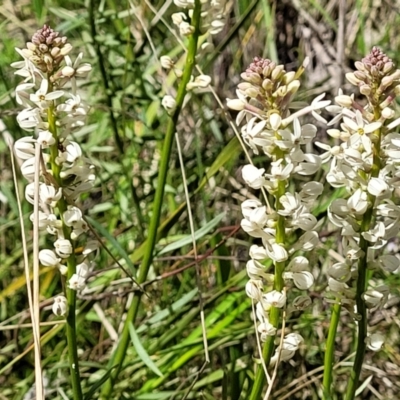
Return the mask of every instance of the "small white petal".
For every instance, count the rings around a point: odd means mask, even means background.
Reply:
[[[378,351],[382,349],[384,342],[384,336],[378,333],[374,333],[366,338],[366,343],[368,348],[373,351]]]

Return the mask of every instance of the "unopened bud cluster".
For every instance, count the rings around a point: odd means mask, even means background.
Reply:
[[[25,79],[16,87],[16,101],[25,108],[16,117],[21,128],[31,134],[16,141],[15,146],[16,156],[22,160],[21,171],[23,175],[29,182],[25,191],[26,198],[31,204],[35,203],[35,187],[39,184],[39,221],[35,221],[32,214],[31,220],[38,223],[41,232],[45,232],[53,238],[55,248],[40,250],[39,259],[42,265],[58,268],[63,275],[67,274],[67,260],[73,256],[75,244],[88,229],[81,211],[74,203],[81,193],[87,192],[92,186],[95,178],[94,167],[82,153],[80,145],[68,137],[84,126],[88,108],[76,91],[76,78],[85,76],[91,69],[90,64],[81,63],[82,54],[73,62],[68,55],[73,48],[66,39],[46,25],[35,33],[24,49],[15,49],[24,59],[11,65],[17,69],[16,73]],[[68,284],[71,289],[83,289],[90,264],[83,260],[76,268],[76,272],[70,278]],[[64,296],[57,296],[52,310],[59,316],[66,313],[66,301]],[[40,168],[42,182],[34,182],[35,169]],[[84,257],[94,250],[94,245],[90,243],[84,248]],[[40,160],[35,158],[35,146],[41,146]]]
[[[321,167],[321,160],[318,156],[304,152],[304,145],[309,144],[316,134],[316,127],[311,124],[301,124],[299,117],[311,113],[322,119],[316,111],[328,105],[330,101],[322,101],[323,95],[315,99],[311,105],[305,105],[294,113],[290,111],[293,99],[300,85],[299,77],[304,69],[302,66],[297,72],[286,72],[283,66],[262,58],[255,58],[253,62],[241,76],[244,81],[237,86],[237,99],[228,99],[228,108],[239,111],[236,124],[241,125],[241,135],[245,143],[252,149],[254,154],[265,153],[271,160],[268,170],[250,164],[243,167],[242,173],[244,181],[253,189],[265,189],[275,200],[275,208],[264,205],[258,200],[254,199],[245,200],[242,205],[243,218],[241,225],[245,232],[261,241],[263,245],[252,245],[250,249],[250,260],[247,264],[247,271],[250,279],[246,286],[246,292],[256,303],[256,313],[259,323],[258,328],[262,341],[276,334],[277,327],[270,323],[269,314],[272,307],[283,308],[287,306],[287,293],[292,283],[298,290],[308,290],[314,281],[307,258],[300,254],[310,251],[319,243],[318,235],[315,229],[317,221],[311,212],[312,207],[323,189],[322,183],[311,181],[304,183],[298,192],[288,189],[290,180],[298,176],[308,176],[313,174]],[[291,334],[284,339],[281,348],[277,349],[271,362],[275,362],[280,352],[283,360],[289,360],[302,341],[301,335]],[[305,295],[295,297],[292,307],[298,311],[310,305],[311,299]],[[269,259],[273,260],[275,267],[275,273],[268,272],[264,264]],[[285,281],[283,289],[276,290],[278,280]],[[284,264],[284,271],[277,277],[277,270]],[[298,241],[284,239],[298,235]]]

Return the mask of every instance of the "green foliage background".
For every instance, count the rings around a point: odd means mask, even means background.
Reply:
[[[128,350],[123,370],[114,389],[113,399],[157,400],[162,399],[246,399],[253,379],[257,355],[250,301],[243,290],[246,280],[245,266],[250,238],[238,229],[241,217],[240,204],[249,193],[237,170],[245,158],[229,124],[230,117],[209,90],[191,96],[181,115],[178,126],[197,240],[199,277],[196,272],[182,177],[176,147],[171,161],[155,258],[145,287],[148,296],[143,296],[137,325],[131,332],[132,342]],[[117,259],[134,275],[142,257],[157,179],[160,152],[168,117],[159,102],[166,93],[175,95],[176,77],[161,70],[158,59],[162,55],[171,55],[181,67],[185,57],[171,26],[171,13],[179,11],[171,1],[117,1],[5,0],[0,5],[0,130],[9,132],[14,140],[24,135],[14,120],[19,110],[14,97],[14,89],[19,81],[9,64],[20,59],[14,47],[22,48],[31,35],[45,23],[67,35],[75,56],[81,51],[94,68],[90,77],[80,85],[82,93],[92,108],[88,125],[75,137],[96,166],[98,175],[96,189],[82,198],[81,205],[93,222],[93,226]],[[360,0],[345,2],[346,37],[338,37],[339,1],[294,0],[290,1],[227,1],[227,24],[222,33],[212,39],[216,49],[197,61],[202,70],[211,76],[216,95],[224,104],[226,96],[232,98],[241,73],[255,56],[264,56],[285,64],[287,70],[294,70],[307,55],[311,61],[304,88],[298,97],[309,100],[325,91],[331,98],[343,82],[343,74],[374,45],[379,45],[399,65],[399,13],[388,3],[377,5]],[[13,185],[10,156],[4,137],[0,138],[0,399],[23,399],[34,383],[31,328],[22,326],[29,320],[15,189],[23,198],[24,181],[19,175],[17,189]],[[124,309],[133,296],[132,283],[107,254],[101,251],[89,281],[89,292],[79,297],[78,333],[83,387],[88,398],[98,398],[95,385],[105,373],[108,359],[123,321]],[[337,237],[331,231],[322,231],[324,245],[313,253],[314,274],[318,276],[313,293],[313,307],[304,314],[292,314],[286,325],[305,336],[305,344],[293,361],[280,367],[273,395],[274,399],[320,399],[320,366],[323,362],[323,345],[329,319],[329,306],[322,300],[327,281],[323,271],[329,260],[329,249],[336,246]],[[362,399],[387,399],[400,397],[397,297],[393,297],[389,307],[373,317],[389,340],[381,353],[368,354],[362,379],[366,384]],[[43,360],[49,399],[70,398],[65,337],[62,326],[42,326]],[[48,323],[57,319],[51,312],[51,297],[60,293],[60,282],[56,272],[47,268],[41,272],[41,320]],[[337,362],[351,353],[354,321],[344,314],[337,343]],[[342,398],[350,363],[344,362],[336,369],[337,399]],[[210,362],[206,364],[200,317],[200,294],[203,301]],[[327,192],[316,213],[324,217],[327,202],[336,194]],[[397,296],[399,279],[393,275],[385,281]],[[29,204],[22,203],[27,230],[31,229]],[[320,126],[319,140],[328,141]]]

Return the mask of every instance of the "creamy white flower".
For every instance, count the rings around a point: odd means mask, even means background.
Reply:
[[[74,223],[72,232],[71,233],[71,238],[72,240],[76,240],[81,234],[87,232],[89,228],[85,221],[82,218],[82,220],[75,223]]]
[[[211,77],[207,75],[199,75],[192,81],[188,83],[186,87],[188,91],[196,88],[205,88],[209,86],[211,82]]]
[[[278,209],[278,214],[281,215],[285,216],[289,216],[293,215],[294,212],[301,207],[301,205],[299,197],[297,194],[292,194],[287,192],[285,195],[281,196],[279,200],[281,205],[282,205],[283,209],[279,210]]]
[[[166,56],[165,55],[160,57],[160,61],[162,68],[167,69],[167,70],[172,68],[174,67],[174,63],[171,58],[172,57]]]
[[[55,187],[51,185],[41,184],[39,187],[39,194],[41,201],[42,201],[46,204],[53,206],[61,199],[62,193],[62,189],[60,188],[56,189]]]
[[[385,198],[389,198],[391,195],[391,189],[384,179],[380,178],[371,178],[369,181],[367,188],[368,192],[372,195],[381,199]]]
[[[34,94],[30,94],[30,101],[31,101],[37,105],[40,109],[47,109],[50,105],[52,101],[57,99],[63,96],[64,92],[60,90],[57,90],[52,92],[48,92],[49,84],[47,79],[43,79],[40,86],[39,90]]]
[[[290,163],[286,165],[283,165],[283,160],[281,159],[279,160],[271,163],[271,174],[267,174],[267,177],[270,177],[277,180],[287,180],[292,172],[294,168],[294,165]]]
[[[363,215],[366,211],[368,207],[367,194],[360,189],[357,189],[353,195],[348,199],[347,204],[348,211],[354,214],[355,215]]]
[[[319,182],[311,181],[312,182],[307,182],[302,188],[302,189],[299,194],[300,199],[304,202],[312,202],[318,197],[322,194],[324,186]]]
[[[304,340],[301,335],[296,333],[292,333],[285,336],[282,345],[277,347],[274,355],[271,359],[271,365],[274,365],[279,359],[282,361],[287,361],[291,359],[294,355],[296,350],[298,350],[299,346]]]
[[[400,266],[400,259],[393,255],[381,255],[378,260],[384,270],[391,273],[397,271]]]
[[[277,113],[272,113],[269,118],[269,122],[272,130],[277,131],[281,126],[282,119],[280,115]]]
[[[245,289],[247,296],[257,301],[261,300],[262,295],[263,285],[261,280],[257,279],[250,279],[246,284]]]
[[[34,144],[36,143],[36,139],[32,137],[28,136],[29,137],[23,137],[15,141],[14,148],[15,154],[19,159],[24,160],[34,157],[35,153],[35,149]]]
[[[78,143],[71,141],[65,147],[65,151],[61,153],[61,154],[56,160],[58,164],[69,163],[73,163],[82,156],[82,151],[80,146]]]
[[[295,256],[290,262],[287,268],[289,270],[293,272],[300,272],[308,269],[309,267],[309,262],[307,258],[303,256]]]
[[[247,219],[242,219],[240,224],[241,224],[242,229],[251,236],[254,237],[261,237],[265,236],[265,232],[263,230],[258,224]]]
[[[231,109],[236,111],[240,111],[244,109],[247,103],[240,99],[227,99],[227,107]]]
[[[46,229],[48,224],[48,214],[40,210],[39,211],[39,217],[37,222],[40,230]],[[30,220],[32,223],[35,219],[34,214],[33,212],[30,216]]]
[[[65,296],[61,295],[60,296],[56,296],[54,299],[54,302],[52,306],[52,310],[55,315],[59,316],[63,316],[66,314],[67,310],[67,300]]]
[[[243,166],[242,172],[242,176],[244,180],[251,188],[255,189],[259,189],[264,185],[265,181],[264,175],[265,171],[266,170],[262,168],[260,169],[250,164]]]
[[[194,6],[194,0],[174,0],[174,4],[178,7],[185,8],[193,8]]]
[[[34,128],[38,127],[42,120],[39,114],[38,109],[34,108],[36,109],[25,109],[18,113],[17,117],[17,121],[20,127],[25,130],[30,131],[34,130]]]
[[[381,240],[385,235],[385,227],[384,223],[379,221],[376,224],[373,228],[365,232],[362,232],[362,236],[368,241],[372,243],[375,243]]]
[[[317,221],[316,217],[310,213],[305,212],[304,208],[297,210],[297,212],[293,215],[292,222],[292,226],[296,228],[299,228],[305,231],[309,231],[315,228]]]
[[[366,339],[366,343],[368,348],[373,351],[377,351],[381,350],[384,344],[384,340],[385,340],[384,336],[378,333],[376,333],[369,335]]]
[[[312,286],[314,282],[314,278],[312,274],[308,271],[301,271],[297,272],[285,272],[283,276],[284,276],[285,279],[292,279],[296,287],[301,290],[307,290]]]
[[[30,94],[29,95],[30,89],[31,89],[35,87],[35,83],[24,83],[17,86],[15,91],[16,99],[17,103],[25,107],[26,108],[30,108],[32,104],[29,100]]]
[[[271,258],[273,261],[278,262],[282,262],[287,260],[288,258],[288,254],[285,248],[282,244],[275,243],[273,239],[269,239],[265,237],[263,237],[263,242],[266,248],[267,253],[270,259]]]
[[[68,283],[69,288],[75,290],[80,290],[84,289],[86,285],[84,277],[80,276],[77,274],[73,274]]]
[[[45,266],[51,267],[55,267],[59,265],[61,261],[61,258],[58,258],[56,254],[51,250],[48,249],[44,249],[39,251],[39,260],[42,265]]]
[[[31,182],[34,180],[34,177],[36,169],[36,165],[37,163],[35,157],[31,157],[31,158],[25,160],[21,165],[21,172],[25,179]]]
[[[243,215],[246,219],[250,219],[250,218],[253,214],[254,210],[263,207],[261,202],[259,200],[253,199],[246,199],[241,205],[241,210]]]
[[[177,105],[175,100],[172,96],[168,95],[164,96],[161,103],[163,107],[164,107],[168,114],[173,114],[175,110]]]
[[[335,97],[335,102],[342,107],[350,108],[352,106],[354,99],[353,101],[353,96],[349,96],[341,94]]]
[[[317,246],[319,242],[318,234],[316,232],[312,231],[308,231],[303,234],[299,239],[292,247],[291,252],[293,252],[299,250],[304,251],[308,251],[312,250],[315,246]]]
[[[66,239],[57,239],[54,245],[56,252],[61,258],[67,258],[72,254],[73,250],[73,249],[72,245],[70,241]]]
[[[344,127],[351,132],[355,133],[360,135],[369,134],[380,128],[382,124],[381,122],[377,122],[367,123],[363,118],[360,111],[356,110],[355,116],[355,120],[349,118],[345,116],[343,117]]]
[[[351,266],[346,263],[337,263],[328,267],[328,268],[327,272],[329,276],[333,278],[337,281],[343,282],[347,282],[350,280],[351,276]]]
[[[260,334],[260,339],[263,343],[264,342],[266,341],[268,336],[275,336],[276,334],[277,329],[269,322],[263,322],[258,325],[257,329]]]
[[[59,220],[55,214],[49,214],[47,217],[47,224],[46,228],[48,233],[52,235],[58,235],[60,231],[61,233],[62,227],[62,222],[60,219]]]
[[[321,165],[321,159],[319,156],[312,154],[304,154],[303,162],[300,162],[298,166],[295,167],[294,172],[295,172],[301,175],[310,175],[314,174],[320,169]]]
[[[173,13],[171,16],[171,17],[173,24],[179,26],[183,21],[187,19],[186,14],[182,12],[177,12],[179,13]]]
[[[25,188],[25,197],[28,202],[33,205],[35,202],[35,186],[36,186],[34,182],[30,182]],[[39,185],[41,184],[40,182]]]
[[[286,304],[286,294],[283,292],[281,292],[274,290],[268,293],[267,293],[262,296],[262,301],[265,308],[265,306],[270,307],[283,308]]]
[[[89,265],[86,263],[85,262],[78,264],[76,267],[76,273],[81,277],[85,278],[88,276],[89,270]]]
[[[255,260],[264,260],[268,258],[268,255],[265,248],[263,246],[253,245],[250,248],[249,253],[250,257]]]
[[[362,296],[365,302],[367,307],[370,308],[378,307],[382,306],[387,302],[389,294],[389,290],[388,286],[384,285],[382,285],[374,288],[375,289],[370,289],[365,292]]]
[[[63,217],[64,223],[68,226],[74,226],[74,224],[81,221],[82,219],[82,212],[78,207],[74,206],[68,206],[68,210],[64,212]]]
[[[192,35],[195,29],[194,26],[193,26],[187,22],[184,21],[179,24],[179,31],[181,36],[188,36]]]
[[[55,139],[51,132],[47,130],[43,130],[45,131],[40,131],[37,139],[37,143],[39,143],[42,147],[43,148],[47,148],[52,145],[55,144]]]
[[[268,281],[273,281],[273,275],[266,272],[266,270],[263,264],[262,264],[256,260],[250,259],[246,264],[246,270],[250,278],[258,280],[258,279],[262,278]]]

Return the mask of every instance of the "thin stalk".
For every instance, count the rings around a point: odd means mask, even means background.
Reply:
[[[248,400],[259,400],[265,383],[266,378],[265,373],[261,365],[260,365],[256,373],[256,376],[250,396]],[[283,273],[287,262],[275,262],[274,285],[274,289],[281,292],[284,287]],[[275,336],[268,336],[263,348],[262,356],[265,362],[265,364],[268,368],[275,346]],[[285,244],[286,237],[285,228],[285,218],[280,215],[278,217],[276,231],[276,243],[281,244]],[[269,322],[276,328],[280,327],[279,326],[281,312],[280,308],[272,307],[269,316]],[[279,199],[285,194],[286,182],[284,181],[279,181],[277,193],[275,196],[275,200],[276,210],[280,210],[282,207]]]
[[[153,207],[153,211],[148,234],[147,245],[143,260],[140,266],[137,280],[139,284],[143,283],[147,278],[148,273],[153,257],[153,252],[156,242],[158,228],[164,196],[164,189],[168,172],[170,158],[176,127],[186,93],[186,86],[190,79],[195,63],[199,33],[201,4],[200,6],[200,0],[195,0],[195,5],[192,18],[192,24],[195,29],[194,33],[189,37],[187,58],[181,81],[179,85],[176,100],[176,109],[168,123],[165,137],[163,145],[157,185]],[[109,368],[115,367],[110,375],[110,377],[103,386],[101,394],[101,399],[106,399],[110,398],[116,378],[121,370],[125,358],[129,340],[129,323],[135,323],[141,299],[141,293],[136,293],[128,311],[126,320],[116,349],[109,362]]]
[[[358,332],[356,352],[355,360],[354,362],[346,392],[346,400],[353,400],[358,386],[359,378],[361,371],[366,349],[367,325],[367,311],[365,302],[362,296],[367,287],[367,259],[368,243],[361,235],[360,242],[360,248],[363,250],[364,254],[360,259],[358,265],[358,274],[356,292],[356,298],[357,312],[359,316],[358,325]],[[371,224],[373,212],[372,206],[366,213],[361,228],[361,232],[368,230]]]
[[[340,316],[341,306],[338,298],[337,300],[338,302],[333,306],[332,311],[326,345],[324,361],[323,388],[323,400],[331,400],[332,396],[331,390],[332,380],[332,373],[334,362],[334,354],[336,334]]]
[[[76,319],[76,291],[67,287],[66,292],[68,311],[66,322],[66,330],[68,353],[68,357],[71,379],[73,396],[73,400],[83,400],[79,368],[79,360],[77,350]],[[56,158],[58,154],[59,140],[57,132],[56,121],[54,114],[54,106],[50,106],[47,114],[48,118],[49,130],[57,142],[50,148],[50,160],[53,177],[60,187],[62,187],[62,180],[60,176],[61,167],[56,162]],[[70,241],[72,245],[71,234],[71,229],[63,223],[63,214],[67,209],[67,205],[66,201],[63,197],[57,202],[57,206],[63,225],[63,230],[64,238]],[[74,248],[72,253],[67,260],[67,282],[76,272],[76,256],[75,258]]]

